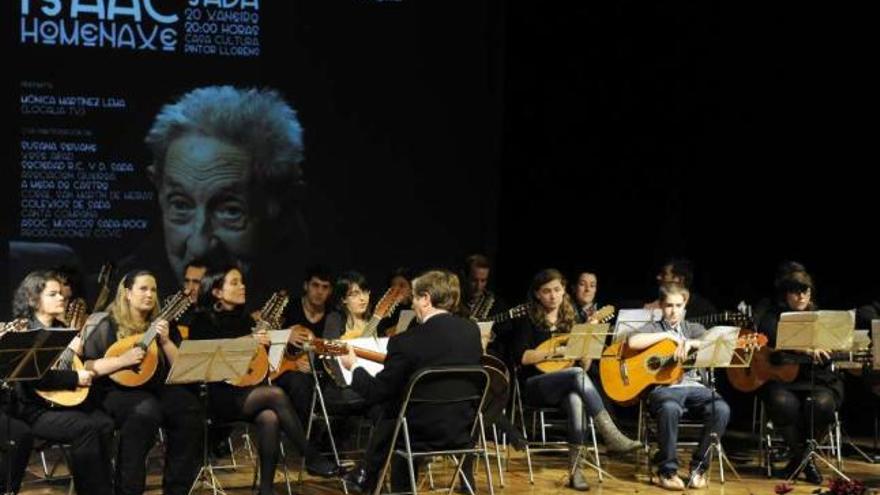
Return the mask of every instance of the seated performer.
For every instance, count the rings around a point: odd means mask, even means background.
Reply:
[[[730,417],[730,409],[726,402],[702,383],[703,370],[691,369],[686,372],[679,383],[657,386],[647,395],[647,402],[650,412],[658,421],[659,451],[654,459],[657,469],[656,484],[668,490],[683,490],[687,486],[678,474],[678,461],[676,453],[679,421],[685,408],[701,415],[705,424],[699,445],[693,452],[690,464],[690,487],[703,489],[707,484],[705,473],[709,466],[705,465],[706,453],[709,447],[712,432],[720,439],[724,433]],[[689,295],[688,289],[682,285],[673,283],[660,286],[659,301],[663,314],[663,320],[649,324],[627,335],[627,344],[630,349],[637,350],[645,349],[663,340],[671,339],[677,341],[676,357],[680,362],[686,359],[691,350],[700,348],[701,342],[697,339],[707,331],[702,325],[684,321],[683,316]]]
[[[117,288],[115,299],[109,312],[96,326],[86,339],[83,354],[86,367],[96,373],[92,391],[104,411],[114,419],[117,428],[119,441],[116,460],[115,489],[117,494],[140,494],[144,492],[146,479],[146,458],[156,440],[159,428],[163,427],[167,439],[162,486],[165,494],[188,494],[199,469],[204,416],[197,396],[184,386],[164,384],[167,372],[177,354],[177,332],[170,327],[168,322],[157,318],[159,311],[156,279],[151,272],[136,269],[124,275]],[[159,361],[157,370],[149,382],[140,387],[128,387],[115,382],[107,376],[119,370],[135,367],[144,360],[145,351],[136,346],[119,356],[105,357],[107,350],[119,339],[146,332],[152,325],[156,329]]]
[[[790,462],[779,475],[787,479],[801,463],[805,449],[810,416],[810,408],[807,399],[813,393],[814,437],[821,439],[833,421],[835,412],[842,406],[844,395],[844,385],[839,375],[832,370],[828,350],[817,349],[810,358],[815,362],[815,387],[811,387],[810,359],[800,359],[789,352],[772,354],[771,361],[782,362],[788,360],[801,361],[798,376],[792,383],[769,381],[758,391],[775,429],[779,432],[791,450]],[[794,271],[784,274],[776,281],[777,299],[775,307],[769,309],[758,323],[758,330],[768,336],[768,346],[775,349],[780,313],[790,311],[811,311],[817,309],[813,299],[815,289],[810,275],[805,271]],[[822,484],[822,475],[811,458],[802,472],[807,481],[814,484]]]
[[[363,464],[344,476],[350,490],[361,491],[374,488],[388,452],[399,406],[408,381],[419,370],[426,367],[452,365],[479,365],[481,352],[479,329],[474,322],[450,314],[459,302],[460,288],[457,275],[444,271],[429,271],[413,280],[413,308],[419,323],[404,333],[390,339],[384,369],[374,377],[359,366],[353,348],[342,360],[344,367],[353,369],[352,388],[364,398],[368,405],[382,405],[382,414],[369,441]],[[470,441],[470,421],[463,418],[472,418],[474,413],[468,403],[439,406],[430,404],[410,411],[409,426],[413,438],[420,443],[431,445],[444,445],[462,437],[465,444]],[[396,492],[408,489],[409,485],[406,466],[397,455],[392,467],[392,490]]]
[[[278,457],[280,441],[279,432],[283,431],[291,442],[306,459],[306,467],[309,473],[329,478],[337,473],[336,466],[323,457],[307,443],[301,422],[285,392],[279,387],[264,385],[248,387],[240,387],[224,383],[213,383],[209,389],[209,415],[224,421],[249,421],[255,423],[257,432],[260,467],[259,494],[264,495],[271,494]],[[269,336],[264,332],[252,333],[256,323],[250,315],[244,311],[246,300],[246,290],[240,269],[233,264],[220,269],[210,268],[202,280],[199,292],[199,307],[190,329],[190,340],[241,338],[253,338],[263,345],[269,345]]]
[[[48,402],[36,394],[36,390],[74,390],[78,386],[90,386],[93,372],[85,370],[59,369],[49,369],[37,383],[24,381],[17,383],[17,416],[29,424],[34,436],[71,445],[71,469],[77,493],[102,494],[112,494],[111,450],[114,427],[113,420],[88,399],[75,407],[66,407]],[[65,300],[61,279],[54,272],[38,271],[27,275],[15,292],[13,312],[15,317],[28,319],[28,329],[67,327],[58,318],[65,313]],[[79,351],[79,339],[74,339],[70,346],[75,353]]]
[[[575,311],[565,290],[566,282],[562,274],[556,269],[544,269],[535,276],[530,287],[528,317],[517,320],[514,325],[514,353],[520,356],[519,378],[522,384],[523,398],[527,403],[537,406],[561,407],[568,417],[568,439],[570,446],[569,457],[572,464],[568,486],[579,491],[589,490],[589,485],[579,467],[575,466],[581,446],[587,444],[587,426],[584,421],[584,410],[591,417],[609,452],[625,452],[638,449],[641,444],[621,433],[606,410],[601,396],[584,369],[577,366],[554,372],[543,374],[534,366],[553,357],[553,351],[538,350],[539,345],[559,332],[569,332],[575,321]],[[583,363],[587,369],[590,363]]]

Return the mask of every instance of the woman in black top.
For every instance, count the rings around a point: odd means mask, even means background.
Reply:
[[[568,434],[570,446],[570,462],[575,463],[578,447],[586,443],[586,426],[583,421],[585,409],[594,422],[609,451],[631,451],[639,448],[641,444],[628,438],[619,431],[606,410],[600,395],[583,368],[577,366],[543,375],[535,365],[552,357],[551,352],[536,348],[555,333],[569,332],[575,321],[575,311],[565,290],[565,279],[557,269],[547,269],[538,273],[533,280],[529,293],[529,317],[517,320],[514,337],[514,347],[516,355],[520,356],[519,378],[523,385],[523,397],[527,402],[536,406],[549,406],[563,408],[568,418]],[[572,466],[569,486],[578,490],[588,490],[586,479],[576,466]]]
[[[774,425],[791,449],[792,456],[781,476],[787,478],[800,463],[806,448],[806,434],[809,427],[810,413],[809,402],[805,400],[811,393],[810,359],[814,360],[815,386],[813,392],[815,437],[820,440],[834,419],[834,413],[841,406],[844,396],[843,380],[831,369],[828,350],[817,350],[810,356],[802,356],[807,362],[801,365],[796,379],[789,383],[770,381],[760,389],[759,395],[764,402],[766,411]],[[814,287],[811,276],[803,269],[782,274],[775,283],[777,290],[777,305],[765,313],[758,324],[758,330],[767,335],[769,347],[776,348],[777,328],[781,313],[788,311],[811,311],[817,308],[813,301]],[[811,459],[803,471],[808,482],[821,485],[822,475]],[[775,353],[770,360],[784,359],[782,353]]]
[[[279,450],[280,430],[284,432],[295,446],[306,458],[306,466],[309,473],[327,477],[335,475],[338,469],[307,443],[301,422],[285,392],[277,386],[262,385],[251,387],[238,387],[224,383],[214,383],[209,388],[209,414],[223,421],[245,420],[256,424],[260,462],[260,494],[271,494]],[[241,271],[235,265],[219,270],[209,270],[202,280],[199,293],[199,308],[190,328],[190,340],[234,338],[254,338],[262,345],[269,345],[269,338],[264,331],[252,333],[256,322],[244,309],[246,293]]]
[[[71,469],[77,493],[112,494],[111,459],[111,445],[114,428],[113,421],[89,400],[75,407],[50,406],[48,402],[37,395],[35,390],[70,390],[91,384],[93,372],[85,370],[53,369],[47,371],[39,382],[18,382],[17,387],[18,416],[30,425],[33,434],[38,437],[71,445]],[[60,280],[53,272],[38,271],[28,274],[15,292],[13,307],[14,317],[28,319],[30,329],[67,327],[60,320],[65,310],[65,301]],[[79,338],[71,342],[71,350],[76,353],[79,349]]]
[[[96,373],[92,394],[98,394],[97,398],[104,409],[114,420],[119,432],[115,479],[116,494],[140,494],[144,492],[146,476],[146,457],[155,442],[160,425],[164,428],[167,440],[162,487],[164,494],[188,494],[200,467],[203,433],[204,413],[196,395],[185,386],[164,384],[167,372],[177,354],[178,333],[164,320],[158,319],[158,300],[156,279],[149,271],[137,270],[125,274],[118,286],[116,296],[108,315],[100,321],[86,338],[83,356],[86,361],[86,367]],[[144,358],[144,350],[136,347],[117,357],[104,357],[109,347],[119,339],[147,331],[153,325],[158,331],[156,342],[159,347],[159,366],[151,381],[140,387],[126,387],[111,380],[108,375],[120,370],[138,365]]]

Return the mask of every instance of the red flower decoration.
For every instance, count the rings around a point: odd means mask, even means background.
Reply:
[[[775,486],[774,490],[777,495],[783,495],[792,491],[794,486],[790,486],[792,485],[786,483],[782,483]]]

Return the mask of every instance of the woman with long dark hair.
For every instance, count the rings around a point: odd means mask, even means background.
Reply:
[[[247,421],[255,423],[260,463],[259,494],[271,494],[279,451],[281,430],[305,458],[308,473],[329,478],[337,473],[337,467],[307,443],[301,422],[285,392],[277,386],[261,385],[249,387],[239,387],[223,383],[215,383],[209,387],[209,415],[224,421]],[[265,332],[253,333],[256,322],[244,309],[246,301],[246,288],[241,271],[235,264],[218,269],[209,269],[201,282],[198,301],[199,306],[190,328],[190,340],[232,338],[255,338],[260,345],[269,345],[269,340]]]
[[[606,410],[599,392],[583,368],[576,366],[550,373],[543,374],[534,366],[552,357],[551,352],[538,349],[539,345],[556,334],[569,332],[575,322],[576,314],[566,290],[566,281],[560,271],[546,268],[535,275],[528,294],[528,318],[518,319],[514,331],[514,355],[519,357],[521,367],[518,374],[523,388],[523,399],[531,405],[559,407],[564,410],[568,419],[568,437],[572,467],[568,486],[576,490],[588,490],[588,484],[579,467],[575,465],[580,446],[587,444],[587,427],[584,421],[584,412],[594,419],[596,427],[609,451],[624,452],[638,449],[641,443],[630,439],[620,432]]]

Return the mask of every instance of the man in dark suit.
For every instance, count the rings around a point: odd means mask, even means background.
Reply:
[[[413,280],[413,309],[420,324],[389,340],[388,351],[383,370],[374,377],[358,366],[356,357],[352,349],[342,360],[343,367],[353,369],[352,388],[362,396],[368,405],[379,404],[384,412],[375,427],[362,465],[345,476],[351,490],[359,491],[374,488],[389,449],[395,422],[407,383],[416,372],[426,367],[456,365],[479,365],[482,351],[478,326],[472,321],[455,316],[451,312],[458,304],[460,297],[460,287],[457,275],[444,271],[429,271]],[[419,447],[436,448],[454,443],[461,445],[470,442],[470,427],[474,412],[469,404],[440,405],[432,404],[424,407],[410,407],[407,417],[412,438]],[[392,487],[395,492],[409,487],[406,465],[397,458],[392,465]]]

